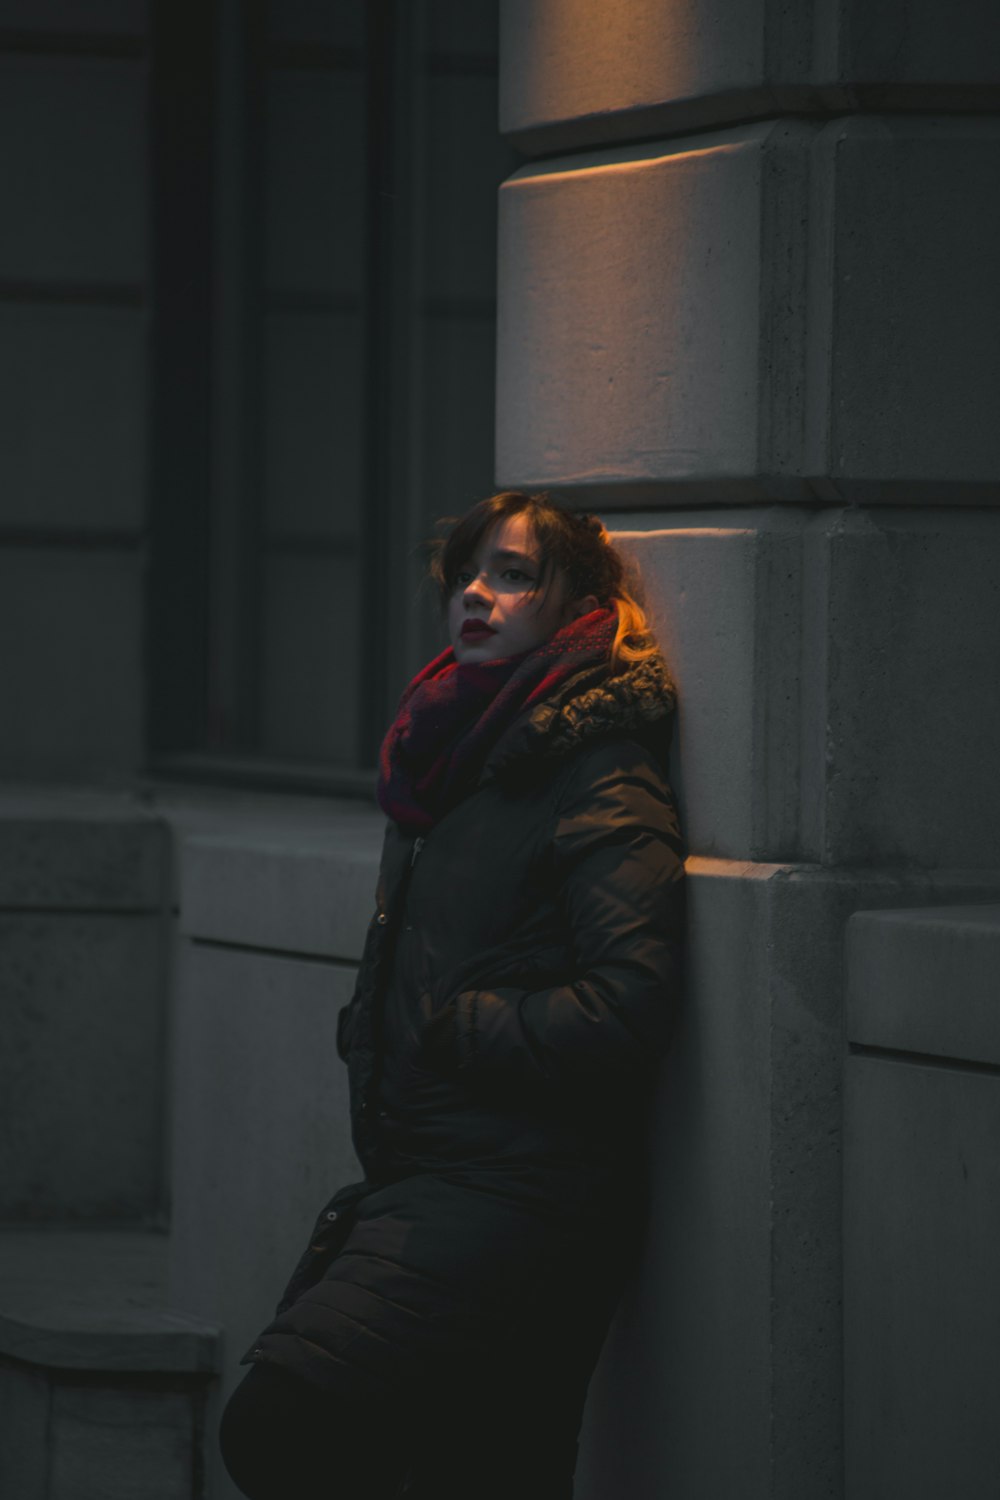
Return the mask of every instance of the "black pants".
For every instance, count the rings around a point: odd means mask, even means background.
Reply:
[[[603,1249],[590,1240],[585,1256],[568,1254],[555,1284],[551,1275],[521,1296],[515,1321],[507,1325],[502,1339],[461,1368],[442,1362],[414,1390],[412,1382],[396,1399],[323,1389],[298,1374],[266,1363],[253,1365],[226,1405],[220,1431],[220,1446],[229,1475],[248,1500],[428,1500],[572,1500],[574,1467],[587,1389],[638,1240],[618,1214],[615,1235]]]
[[[223,1415],[219,1442],[230,1477],[249,1500],[392,1500],[396,1496],[419,1500],[571,1500],[579,1429],[594,1352],[584,1365],[529,1366],[516,1371],[500,1363],[439,1390],[409,1397],[404,1404],[349,1402],[273,1365],[254,1365],[232,1395]]]

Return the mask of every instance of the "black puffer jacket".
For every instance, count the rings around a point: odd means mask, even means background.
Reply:
[[[659,654],[610,677],[606,668],[586,669],[511,726],[496,744],[474,788],[420,840],[387,826],[377,890],[354,997],[339,1019],[338,1046],[349,1067],[353,1135],[366,1178],[341,1190],[324,1209],[272,1322],[245,1358],[283,1364],[322,1385],[371,1395],[417,1385],[527,1332],[542,1301],[551,1309],[557,1286],[570,1296],[566,1265],[611,1284],[622,1248],[631,1242],[641,1195],[643,1116],[656,1066],[669,1040],[679,989],[682,851],[673,800],[664,773],[674,692]],[[452,1026],[434,1024],[447,1007]]]

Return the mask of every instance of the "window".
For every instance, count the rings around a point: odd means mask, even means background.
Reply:
[[[496,128],[496,6],[455,0],[272,0],[198,7],[159,0],[153,42],[155,265],[150,737],[159,767],[345,790],[369,785],[380,739],[407,679],[445,643],[423,574],[435,518],[457,512],[493,487],[496,188],[515,163]]]

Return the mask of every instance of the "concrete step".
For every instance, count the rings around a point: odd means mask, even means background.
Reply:
[[[168,1242],[165,1235],[135,1231],[11,1229],[0,1230],[0,1495],[15,1500],[204,1500],[206,1411],[216,1388],[221,1348],[220,1329],[168,1306],[165,1292]]]

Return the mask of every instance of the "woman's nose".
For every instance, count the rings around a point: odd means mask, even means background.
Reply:
[[[491,595],[482,575],[477,575],[469,581],[464,590],[464,599],[469,600],[478,599],[489,600]]]

